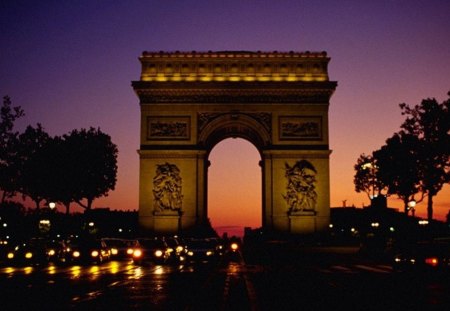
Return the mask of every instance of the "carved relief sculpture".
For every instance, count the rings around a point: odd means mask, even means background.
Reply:
[[[322,121],[321,117],[280,117],[280,140],[322,140]]]
[[[147,140],[185,140],[189,139],[189,131],[190,121],[189,117],[149,117],[148,121]]]
[[[287,180],[286,195],[283,196],[287,203],[289,209],[289,213],[303,211],[314,211],[317,202],[316,183],[316,177],[317,171],[311,163],[305,160],[301,160],[291,167],[285,162],[285,176]]]
[[[156,171],[156,175],[153,179],[154,212],[175,211],[181,211],[183,194],[182,196],[182,180],[180,176],[180,171],[176,165],[167,163],[157,165]]]

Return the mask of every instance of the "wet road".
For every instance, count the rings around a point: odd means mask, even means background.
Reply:
[[[348,249],[306,249],[294,254],[281,249],[273,249],[269,251],[255,252],[242,259],[238,257],[225,259],[216,263],[189,265],[153,265],[139,266],[123,261],[111,261],[101,265],[83,266],[11,267],[0,267],[0,288],[1,310],[60,310],[64,309],[85,310],[276,310],[315,310],[338,309],[365,310],[450,310],[450,283],[448,278],[429,279],[423,276],[394,273],[386,262],[363,258]]]

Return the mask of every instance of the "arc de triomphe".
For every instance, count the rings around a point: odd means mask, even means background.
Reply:
[[[324,231],[328,228],[330,215],[329,157],[328,112],[330,98],[338,83],[329,80],[328,73],[329,58],[325,52],[251,52],[245,51],[193,52],[145,52],[139,57],[142,67],[140,80],[131,83],[139,99],[141,111],[140,143],[139,224],[146,231],[163,234],[176,233],[204,224],[207,220],[207,200],[208,156],[213,147],[222,140],[231,137],[238,137],[248,140],[258,149],[261,156],[262,182],[262,223],[264,229],[295,234],[306,234]]]

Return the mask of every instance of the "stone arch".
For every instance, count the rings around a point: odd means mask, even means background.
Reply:
[[[236,112],[230,112],[217,116],[210,121],[208,121],[200,131],[198,139],[198,144],[206,149],[208,154],[214,146],[221,141],[227,138],[237,138],[237,137],[245,139],[252,143],[260,151],[271,144],[271,139],[269,130],[258,120],[248,115]]]
[[[329,101],[338,83],[329,80],[327,69],[329,59],[325,52],[264,52],[238,51],[180,52],[144,52],[140,58],[142,69],[139,81],[133,81],[132,85],[139,99],[141,111],[140,148],[138,152],[140,160],[139,195],[139,221],[142,230],[160,234],[167,233],[177,233],[204,225],[207,221],[207,188],[208,156],[214,146],[225,138],[239,137],[245,139],[254,145],[261,154],[262,186],[262,221],[264,230],[295,234],[309,234],[328,230],[330,212],[329,200],[329,146],[328,123]],[[305,194],[314,199],[299,204],[303,194],[297,183],[299,178],[306,178],[313,190]],[[305,175],[301,172],[304,162],[314,168],[314,176]],[[167,184],[166,179],[172,182],[171,187],[162,187]],[[288,169],[294,173],[287,174]]]

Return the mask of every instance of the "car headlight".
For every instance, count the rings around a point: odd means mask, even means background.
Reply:
[[[25,258],[30,259],[34,256],[33,255],[32,252],[26,252],[25,254]]]
[[[164,253],[160,250],[156,250],[154,254],[155,254],[156,257],[161,257],[163,254]]]
[[[76,258],[80,257],[80,252],[78,251],[74,251],[72,255],[74,255],[72,256]]]
[[[51,249],[48,251],[48,255],[50,256],[54,256],[56,254],[55,250]]]
[[[181,246],[177,246],[176,251],[179,253],[183,251],[183,247]]]
[[[114,248],[112,248],[111,251],[112,255],[117,255],[118,253],[118,249]]]
[[[96,250],[95,250],[91,252],[91,256],[94,257],[98,257],[99,256],[99,252]]]
[[[212,251],[207,251],[206,254],[207,256],[211,256],[215,253]]]
[[[142,251],[139,249],[135,249],[133,252],[133,257],[134,257],[138,258],[142,256]]]
[[[14,257],[14,253],[11,253],[11,252],[7,254],[7,258],[9,259],[13,259]]]
[[[126,252],[127,252],[128,255],[132,255],[134,251],[132,248],[128,248]]]
[[[194,254],[194,252],[192,251],[188,251],[187,255],[188,253],[188,256],[193,256]]]

